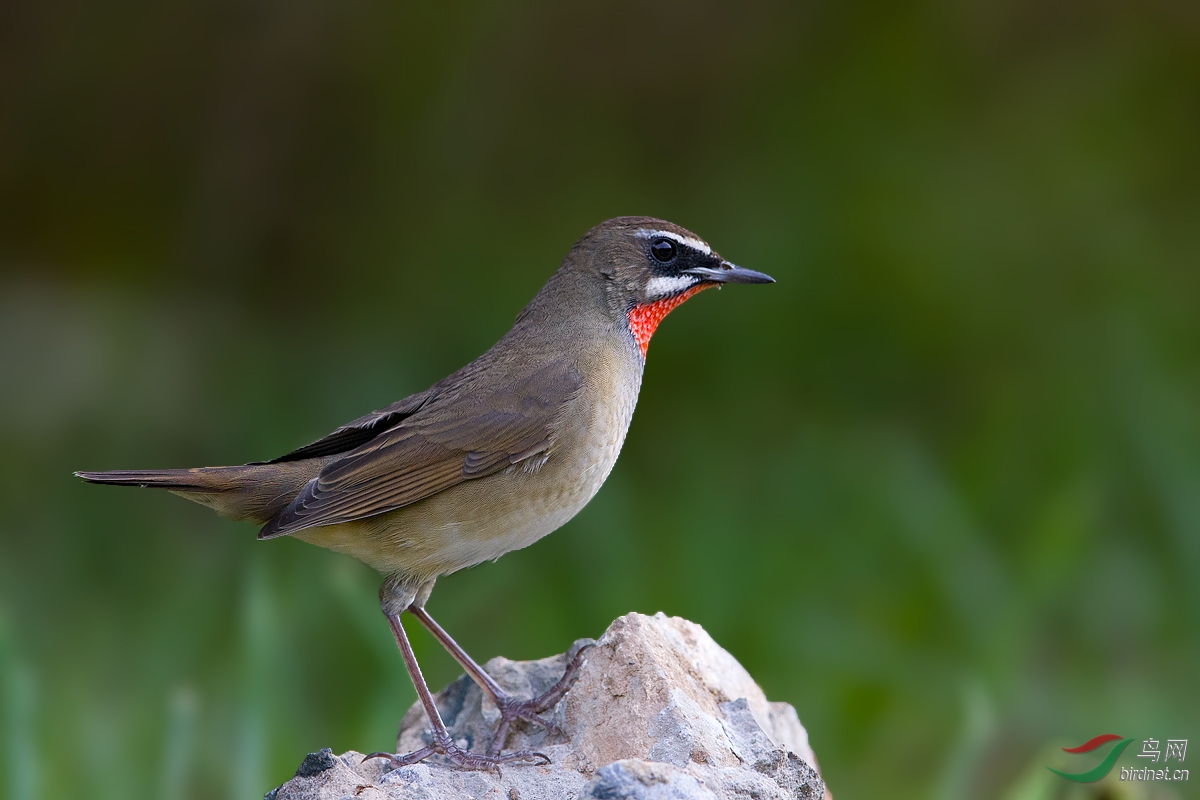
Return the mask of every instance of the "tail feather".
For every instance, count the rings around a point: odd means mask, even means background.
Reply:
[[[224,491],[224,487],[220,487],[204,469],[173,469],[171,470],[122,470],[98,472],[77,471],[73,475],[94,484],[164,488],[169,489],[200,491]]]
[[[211,508],[223,515],[237,520],[248,519],[262,524],[285,508],[307,482],[319,472],[323,460],[313,459],[276,464],[253,464],[238,466],[159,470],[125,470],[98,472],[79,471],[73,474],[91,483],[164,489]]]

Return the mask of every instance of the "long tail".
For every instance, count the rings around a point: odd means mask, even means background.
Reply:
[[[207,468],[160,470],[122,470],[98,472],[77,471],[73,475],[95,484],[162,488],[185,491],[199,491],[203,490],[224,491],[213,472],[230,468]]]
[[[321,461],[313,459],[286,463],[162,470],[125,470],[98,472],[75,472],[76,476],[92,483],[164,489],[214,509],[219,513],[233,519],[248,519],[262,524],[285,508],[305,484],[320,471]]]

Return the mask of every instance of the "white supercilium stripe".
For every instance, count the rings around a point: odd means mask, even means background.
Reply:
[[[706,255],[711,255],[711,249],[709,245],[702,241],[694,238],[667,231],[639,229],[637,235],[642,238],[656,238],[660,237],[669,239],[703,253]]]
[[[651,278],[646,287],[646,294],[649,299],[654,299],[676,294],[690,287],[699,280],[693,276],[681,275],[682,276],[658,277]]]

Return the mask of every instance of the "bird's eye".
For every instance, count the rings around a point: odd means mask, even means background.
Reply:
[[[653,242],[650,249],[656,260],[665,263],[670,261],[676,257],[676,247],[674,243],[666,239],[659,239]]]

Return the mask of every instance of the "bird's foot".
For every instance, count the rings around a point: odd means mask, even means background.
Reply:
[[[558,735],[566,735],[560,727],[539,715],[552,707],[567,693],[578,677],[578,673],[585,661],[584,653],[595,645],[587,644],[580,648],[569,663],[559,681],[539,696],[526,701],[518,701],[506,695],[496,699],[496,705],[500,713],[500,719],[488,751],[489,756],[494,757],[500,753],[506,741],[512,723],[519,719],[536,725]]]
[[[434,742],[420,749],[403,755],[380,752],[373,753],[364,757],[363,761],[375,758],[387,759],[396,768],[415,764],[435,754],[444,756],[453,767],[464,770],[474,770],[485,771],[500,775],[500,765],[515,762],[537,763],[538,758],[547,764],[551,763],[550,758],[542,753],[531,751],[520,751],[501,756],[493,754],[483,755],[470,752],[456,745],[447,734],[440,736],[434,731]]]

